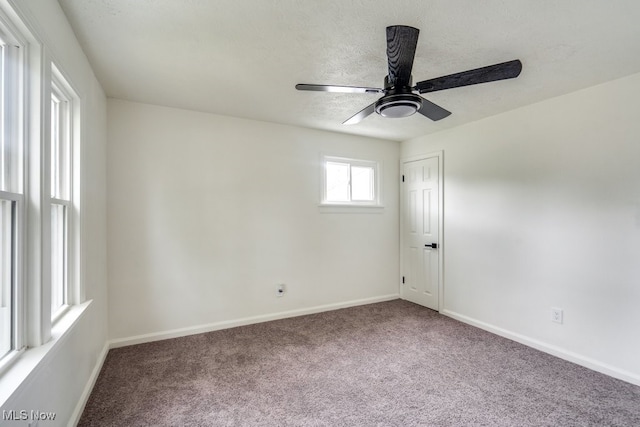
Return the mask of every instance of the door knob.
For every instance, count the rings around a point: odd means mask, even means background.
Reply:
[[[436,243],[432,243],[430,244],[425,244],[425,247],[430,247],[434,249],[437,249],[438,248],[438,244]]]

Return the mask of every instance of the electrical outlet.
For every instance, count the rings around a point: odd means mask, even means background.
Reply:
[[[285,295],[286,289],[285,284],[277,284],[276,287],[276,295],[277,297],[281,297]]]
[[[559,308],[552,308],[551,311],[551,321],[557,323],[562,324],[563,322],[563,310]]]

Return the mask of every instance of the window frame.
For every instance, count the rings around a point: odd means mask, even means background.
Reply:
[[[9,281],[10,327],[9,348],[7,352],[0,355],[0,374],[13,363],[25,349],[26,341],[26,326],[24,320],[26,316],[25,290],[26,286],[25,264],[26,260],[26,199],[27,195],[25,174],[27,143],[25,126],[27,90],[26,65],[27,58],[26,49],[27,43],[20,33],[4,15],[0,13],[0,39],[2,43],[2,57],[0,75],[0,107],[1,121],[0,162],[0,174],[0,200],[10,203],[11,216],[10,259],[6,264],[10,266]]]
[[[49,108],[52,108],[52,101],[54,97],[58,100],[58,124],[54,126],[52,111],[49,111],[48,146],[45,159],[48,166],[47,180],[43,189],[49,197],[45,221],[48,221],[48,255],[45,259],[51,263],[49,273],[49,304],[51,323],[55,324],[72,306],[81,302],[82,294],[80,287],[79,261],[80,207],[79,157],[80,143],[80,98],[55,63],[51,61]],[[62,207],[62,254],[60,254],[62,281],[62,304],[53,308],[55,282],[53,261],[56,254],[54,246],[54,228],[52,222],[53,209],[57,206]],[[58,131],[58,144],[62,149],[61,153],[54,152],[54,129]],[[58,169],[54,168],[54,154],[59,154]]]
[[[353,208],[383,208],[382,201],[380,180],[381,162],[374,160],[329,155],[321,154],[321,199],[320,207]],[[364,167],[373,169],[373,200],[353,200],[353,190],[351,184],[351,176],[349,179],[349,201],[340,201],[328,200],[327,195],[328,188],[327,183],[327,163],[340,163],[349,165],[350,177],[352,167]]]

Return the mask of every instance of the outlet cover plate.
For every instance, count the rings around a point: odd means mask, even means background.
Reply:
[[[562,324],[563,322],[563,310],[559,308],[552,308],[551,311],[551,321],[557,323]]]

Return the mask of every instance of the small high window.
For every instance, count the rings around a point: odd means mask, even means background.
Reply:
[[[322,205],[336,205],[377,206],[380,202],[379,194],[378,163],[374,161],[337,157],[323,156],[323,190]]]

